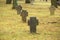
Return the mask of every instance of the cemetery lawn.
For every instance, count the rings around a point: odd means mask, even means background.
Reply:
[[[38,4],[30,5],[32,4],[26,4],[18,2],[18,4],[21,4],[23,8],[24,9],[28,11],[29,15],[27,18],[27,22],[29,19],[29,17],[34,16],[36,16],[39,21],[39,25],[37,27],[37,33],[35,34],[31,34],[29,31],[29,25],[28,27],[27,23],[23,23],[21,20],[21,16],[19,14],[18,16],[16,10],[12,9],[12,4],[7,5],[9,4],[4,4],[6,3],[1,1],[0,6],[0,40],[60,40],[60,7],[56,8],[55,15],[50,15],[49,9],[50,3],[46,3],[46,5],[44,2],[42,6],[42,3]]]

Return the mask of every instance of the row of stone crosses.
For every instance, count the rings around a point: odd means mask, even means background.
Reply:
[[[30,17],[30,20],[28,20],[28,24],[30,27],[30,33],[36,33],[36,27],[38,24],[38,19],[35,17]],[[25,23],[26,23],[26,19],[28,15],[28,14],[27,10],[23,10],[21,5],[18,5],[18,7],[17,5],[15,9],[17,10],[17,14],[21,16],[22,17],[22,21]]]

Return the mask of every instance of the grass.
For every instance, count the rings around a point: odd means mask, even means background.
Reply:
[[[29,19],[29,17],[34,16],[36,16],[39,21],[39,25],[37,27],[37,34],[31,34],[29,30],[29,25],[28,27],[27,23],[23,23],[21,20],[21,16],[19,15],[17,15],[16,10],[12,10],[12,4],[9,5],[5,4],[2,0],[1,2],[0,5],[1,3],[0,8],[0,40],[60,40],[60,11],[58,10],[59,8],[56,9],[55,14],[56,15],[50,16],[49,10],[49,6],[51,5],[47,5],[43,4],[45,5],[39,5],[38,7],[38,4],[33,4],[35,5],[21,3],[21,4],[23,8],[24,9],[28,11],[29,12],[29,16],[27,18],[27,22]],[[56,23],[51,23],[52,22],[58,22]],[[48,23],[49,21],[50,23]],[[32,6],[32,7],[31,8],[31,6]],[[41,8],[41,6],[42,6],[42,7]],[[44,6],[45,6],[45,7],[44,8]]]

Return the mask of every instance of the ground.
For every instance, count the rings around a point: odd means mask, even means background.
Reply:
[[[27,21],[28,21],[31,16],[35,16],[39,21],[39,25],[37,25],[36,29],[37,27],[37,34],[32,34],[30,33],[28,23],[23,23],[21,19],[21,16],[19,15],[17,15],[17,13],[15,9],[12,9],[12,4],[5,4],[5,1],[1,0],[0,3],[0,40],[60,40],[60,7],[56,8],[55,13],[55,15],[50,15],[49,6],[50,8],[50,3],[34,3],[33,5],[31,4],[26,4],[22,2],[19,1],[18,4],[21,5],[22,5],[23,9],[28,11],[29,15],[28,14]],[[42,6],[42,4],[43,4],[43,5]]]

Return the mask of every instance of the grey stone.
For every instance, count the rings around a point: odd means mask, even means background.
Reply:
[[[25,3],[30,3],[30,0],[25,0]]]
[[[26,10],[22,10],[21,14],[19,15],[22,17],[22,21],[25,22],[26,22],[26,19],[28,15],[28,12]]]
[[[18,5],[18,7],[17,5],[15,9],[17,10],[17,14],[20,14],[22,10],[22,6],[20,5]]]
[[[54,15],[56,9],[54,5],[53,5],[49,8],[50,10],[50,15]]]
[[[28,20],[28,24],[30,27],[30,33],[36,33],[36,27],[38,24],[38,19],[35,18],[37,17],[30,17],[30,20]]]

